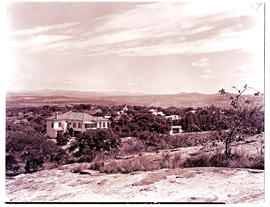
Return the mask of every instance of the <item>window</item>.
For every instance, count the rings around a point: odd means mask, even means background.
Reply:
[[[61,127],[62,125],[62,123],[60,122],[58,122],[58,126]]]
[[[54,128],[54,122],[51,123],[51,128]]]
[[[76,123],[73,123],[73,128],[76,128]]]
[[[96,128],[97,127],[97,123],[88,123],[90,124],[85,124],[85,128]]]
[[[79,121],[78,126],[78,128],[81,128],[81,123]]]
[[[174,134],[178,134],[180,132],[179,128],[174,128],[172,129],[173,133]]]
[[[106,122],[103,122],[103,128],[107,127],[106,126]]]

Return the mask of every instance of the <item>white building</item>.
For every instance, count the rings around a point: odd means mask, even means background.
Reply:
[[[176,120],[180,119],[179,115],[168,115],[170,116],[165,116],[166,119]]]
[[[169,133],[172,135],[174,135],[182,133],[182,127],[180,126],[171,126],[171,129]]]
[[[71,133],[75,135],[79,133],[79,132],[83,132],[89,129],[106,128],[108,128],[109,124],[109,120],[103,117],[99,117],[90,115],[86,113],[76,112],[66,112],[68,113],[60,114],[58,115],[57,113],[52,117],[46,119],[46,132],[45,136],[47,136],[51,138],[56,138],[58,133],[64,133],[69,132],[71,135]]]
[[[149,112],[150,112],[154,115],[159,116],[157,115],[161,116],[165,116],[166,115],[162,112],[157,111],[157,109],[150,109]]]

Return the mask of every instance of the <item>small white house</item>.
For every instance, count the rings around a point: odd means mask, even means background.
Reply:
[[[157,115],[161,116],[165,116],[166,115],[162,112],[157,111],[157,109],[150,109],[149,112],[150,112],[154,115],[159,116]]]
[[[90,115],[86,113],[76,112],[66,112],[68,113],[60,114],[56,113],[55,116],[46,119],[46,132],[45,136],[47,136],[51,138],[56,138],[58,133],[64,133],[68,132],[68,133],[76,135],[80,132],[83,132],[90,129],[104,128],[108,128],[109,124],[109,120],[103,117],[99,117]]]
[[[176,120],[180,119],[179,115],[168,115],[170,116],[165,116],[166,119],[175,120]]]
[[[158,112],[157,111],[156,109],[150,109],[149,112],[154,113]]]
[[[171,126],[171,129],[169,133],[172,135],[176,135],[182,133],[182,126]]]

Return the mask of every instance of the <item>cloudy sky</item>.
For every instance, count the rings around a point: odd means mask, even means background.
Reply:
[[[12,3],[8,4],[9,46],[10,50],[9,61],[11,65],[9,72],[7,89],[10,91],[48,89],[81,90],[88,91],[119,91],[149,93],[153,94],[187,92],[215,93],[222,88],[230,89],[232,85],[239,87],[247,84],[263,92],[264,83],[263,68],[263,6],[247,3],[229,4],[219,0],[217,4],[200,1],[193,2],[149,3],[56,3]]]

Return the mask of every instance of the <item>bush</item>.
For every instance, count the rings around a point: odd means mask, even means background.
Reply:
[[[109,129],[97,129],[95,130],[89,130],[80,134],[77,138],[72,144],[69,149],[72,151],[77,150],[74,154],[74,156],[78,158],[77,162],[90,162],[94,159],[97,154],[97,153],[108,152],[114,148],[115,148],[120,145],[121,141],[120,137],[113,133],[113,131]]]
[[[145,148],[145,144],[139,139],[135,138],[133,138],[126,141],[123,141],[119,147],[118,148],[118,152],[117,154],[122,156],[124,155],[128,155],[137,154],[146,150]]]
[[[185,161],[183,166],[186,167],[209,167],[210,165],[209,161],[209,157],[210,156],[202,154],[204,155],[201,155],[193,157],[187,158],[187,160]]]
[[[162,134],[154,132],[140,132],[142,133],[137,133],[137,138],[139,139],[144,143],[146,151],[149,151],[146,149],[149,148],[153,150],[148,150],[151,151],[163,149],[166,149],[169,138],[170,140],[170,135]]]
[[[63,146],[67,144],[69,140],[69,135],[60,133],[57,133],[56,142],[57,140],[57,145]]]
[[[31,131],[27,132],[16,131],[16,132],[8,134],[7,138],[6,149],[6,159],[7,161],[6,166],[6,170],[10,170],[13,165],[15,168],[15,160],[19,163],[24,163],[24,169],[27,172],[34,172],[42,168],[45,162],[54,162],[58,165],[60,164],[67,163],[68,157],[62,149],[56,145],[52,141],[48,140],[39,134],[35,132]],[[14,158],[10,157],[10,154],[12,154]],[[21,171],[23,170],[17,169]]]
[[[7,155],[6,158],[6,171],[12,171],[12,175],[16,175],[17,171],[18,171],[20,166],[19,166],[17,161],[16,158],[12,155]]]
[[[134,106],[132,110],[130,107],[127,113],[123,114],[117,119],[112,119],[111,128],[112,126],[113,131],[119,135],[121,137],[125,137],[136,136],[137,133],[150,132],[154,132],[164,134],[168,134],[170,130],[170,125],[164,117],[154,115],[150,113],[148,108],[144,107]]]
[[[245,155],[245,154],[237,152],[233,154],[232,153],[230,157],[225,157],[227,156],[223,153],[219,152],[213,155],[209,154],[204,154],[197,156],[188,158],[184,163],[183,167],[220,167],[241,168],[262,169],[264,169],[264,158],[263,154],[258,154],[254,156]]]
[[[214,155],[210,157],[209,162],[209,166],[214,167],[229,167],[230,165],[229,166],[229,161],[224,154],[219,152],[220,153],[214,154]]]
[[[182,167],[182,162],[181,155],[179,154],[173,155],[173,156],[168,153],[163,153],[160,158],[156,158],[152,156],[139,156],[131,158],[126,160],[122,160],[116,161],[117,160],[110,161],[105,164],[104,162],[98,161],[92,163],[90,169],[95,170],[99,170],[100,172],[109,173],[128,173],[136,171],[149,171],[158,170],[164,168],[175,168]]]

